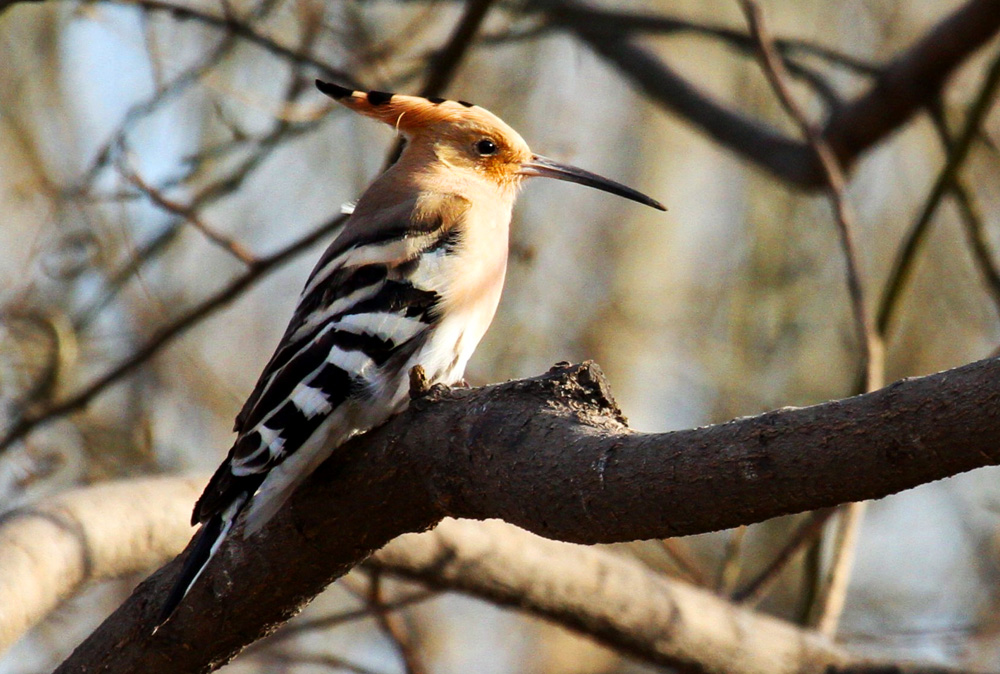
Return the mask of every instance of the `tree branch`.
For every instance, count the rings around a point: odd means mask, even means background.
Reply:
[[[907,233],[893,261],[877,311],[877,329],[883,336],[889,333],[894,316],[900,305],[899,298],[912,274],[918,253],[933,221],[938,208],[949,191],[953,190],[964,164],[1000,90],[1000,54],[998,52],[986,73],[979,91],[968,112],[962,129],[947,151],[947,157],[932,186],[918,217]]]
[[[829,674],[892,672],[898,674],[945,672],[948,668],[916,664],[905,666],[871,662],[853,654],[817,634],[776,618],[734,606],[711,592],[651,571],[637,560],[602,549],[547,540],[498,521],[476,523],[464,520],[447,520],[430,533],[403,536],[376,554],[370,564],[441,589],[460,590],[502,605],[523,609],[594,637],[621,652],[683,672],[802,674],[809,672]]]
[[[441,589],[457,590],[500,604],[525,610],[581,632],[643,660],[696,671],[753,672],[876,672],[878,665],[858,657],[820,637],[784,621],[735,607],[709,592],[651,571],[635,560],[605,550],[550,541],[498,521],[480,523],[447,519],[431,533],[401,537],[373,556],[367,564]],[[132,480],[85,488],[63,495],[43,507],[20,510],[6,518],[0,530],[0,560],[15,555],[47,554],[45,566],[16,568],[0,577],[0,594],[6,602],[45,604],[47,612],[59,597],[73,594],[86,582],[139,572],[179,551],[190,531],[185,513],[202,480],[163,477],[155,480]],[[0,631],[6,647],[18,635],[6,612],[0,619]],[[53,550],[50,535],[36,536],[40,528],[52,528],[57,520],[64,544]],[[912,666],[899,672],[944,672],[944,668]],[[348,618],[370,615],[364,610],[352,612]],[[45,612],[35,611],[31,623],[41,620]],[[15,626],[21,631],[31,625],[26,623]]]
[[[204,672],[220,666],[253,641],[278,627],[328,584],[400,534],[426,530],[448,515],[475,519],[500,518],[550,538],[582,543],[599,543],[700,533],[846,502],[879,497],[960,472],[1000,462],[1000,361],[988,360],[927,377],[905,380],[873,393],[805,408],[788,408],[719,425],[664,434],[633,433],[626,426],[596,365],[560,366],[539,377],[471,390],[433,390],[385,425],[350,442],[310,477],[269,525],[248,546],[238,530],[230,536],[173,619],[154,636],[149,635],[161,603],[179,569],[178,559],[151,576],[61,667],[59,672]]]
[[[286,262],[307,250],[341,226],[347,216],[337,216],[276,252],[256,259],[246,271],[232,280],[223,288],[188,310],[173,322],[160,328],[146,343],[129,356],[77,392],[36,414],[22,416],[0,438],[0,454],[36,428],[72,412],[82,409],[107,388],[117,382],[158,353],[165,346],[207,317],[236,299]]]
[[[849,169],[860,156],[909,121],[915,114],[935,101],[950,76],[974,53],[1000,31],[1000,0],[970,0],[943,20],[885,67],[870,90],[833,113],[827,121],[822,134],[844,169]],[[826,183],[819,160],[809,144],[784,136],[776,129],[727,107],[690,83],[646,49],[630,41],[628,32],[611,34],[601,21],[582,22],[578,17],[588,9],[576,0],[550,0],[552,19],[558,21],[560,16],[573,16],[564,25],[595,51],[616,65],[653,100],[683,117],[721,144],[776,175],[783,180],[803,189],[822,189]]]
[[[99,485],[69,492],[47,502],[5,513],[0,519],[0,635],[0,652],[4,651],[62,601],[78,593],[86,582],[106,580],[159,565],[177,553],[190,540],[189,512],[204,483],[202,479],[148,478]]]

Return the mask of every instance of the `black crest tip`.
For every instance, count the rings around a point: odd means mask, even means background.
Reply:
[[[371,105],[378,106],[388,103],[394,95],[393,93],[378,91],[368,91],[367,96],[368,101]]]
[[[350,96],[353,92],[352,89],[340,86],[336,84],[327,82],[317,79],[315,82],[316,86],[320,92],[337,100]]]

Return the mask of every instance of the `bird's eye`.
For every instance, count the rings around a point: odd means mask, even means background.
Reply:
[[[477,153],[482,156],[488,156],[496,154],[498,150],[498,146],[491,139],[481,139],[474,146]]]

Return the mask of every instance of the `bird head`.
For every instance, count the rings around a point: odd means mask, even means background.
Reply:
[[[533,153],[518,133],[497,116],[485,109],[467,102],[388,93],[376,91],[363,92],[316,80],[318,90],[358,113],[386,122],[408,138],[408,150],[430,149],[437,160],[455,169],[472,171],[502,186],[517,187],[525,177],[540,176],[578,183],[624,197],[661,210],[667,210],[659,202],[631,188],[593,173]]]

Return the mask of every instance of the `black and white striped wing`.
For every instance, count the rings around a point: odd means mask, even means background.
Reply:
[[[328,249],[310,276],[290,325],[252,393],[237,418],[236,427],[239,436],[228,457],[216,473],[195,508],[193,522],[203,522],[229,508],[235,500],[247,501],[262,484],[268,473],[299,451],[323,427],[347,400],[364,404],[400,376],[400,369],[420,347],[438,319],[439,293],[428,270],[451,252],[457,233],[455,222],[434,221],[393,223],[363,233],[347,229]]]
[[[411,205],[384,212],[385,224],[367,222],[365,228],[348,226],[322,257],[306,285],[289,326],[236,421],[237,441],[195,505],[191,524],[203,523],[179,576],[162,609],[157,628],[171,616],[247,506],[251,506],[248,531],[265,523],[297,484],[342,441],[384,420],[397,407],[406,364],[427,341],[439,320],[441,270],[447,267],[458,236],[457,218],[422,221],[397,217],[415,213]],[[461,214],[464,200],[450,211]]]

